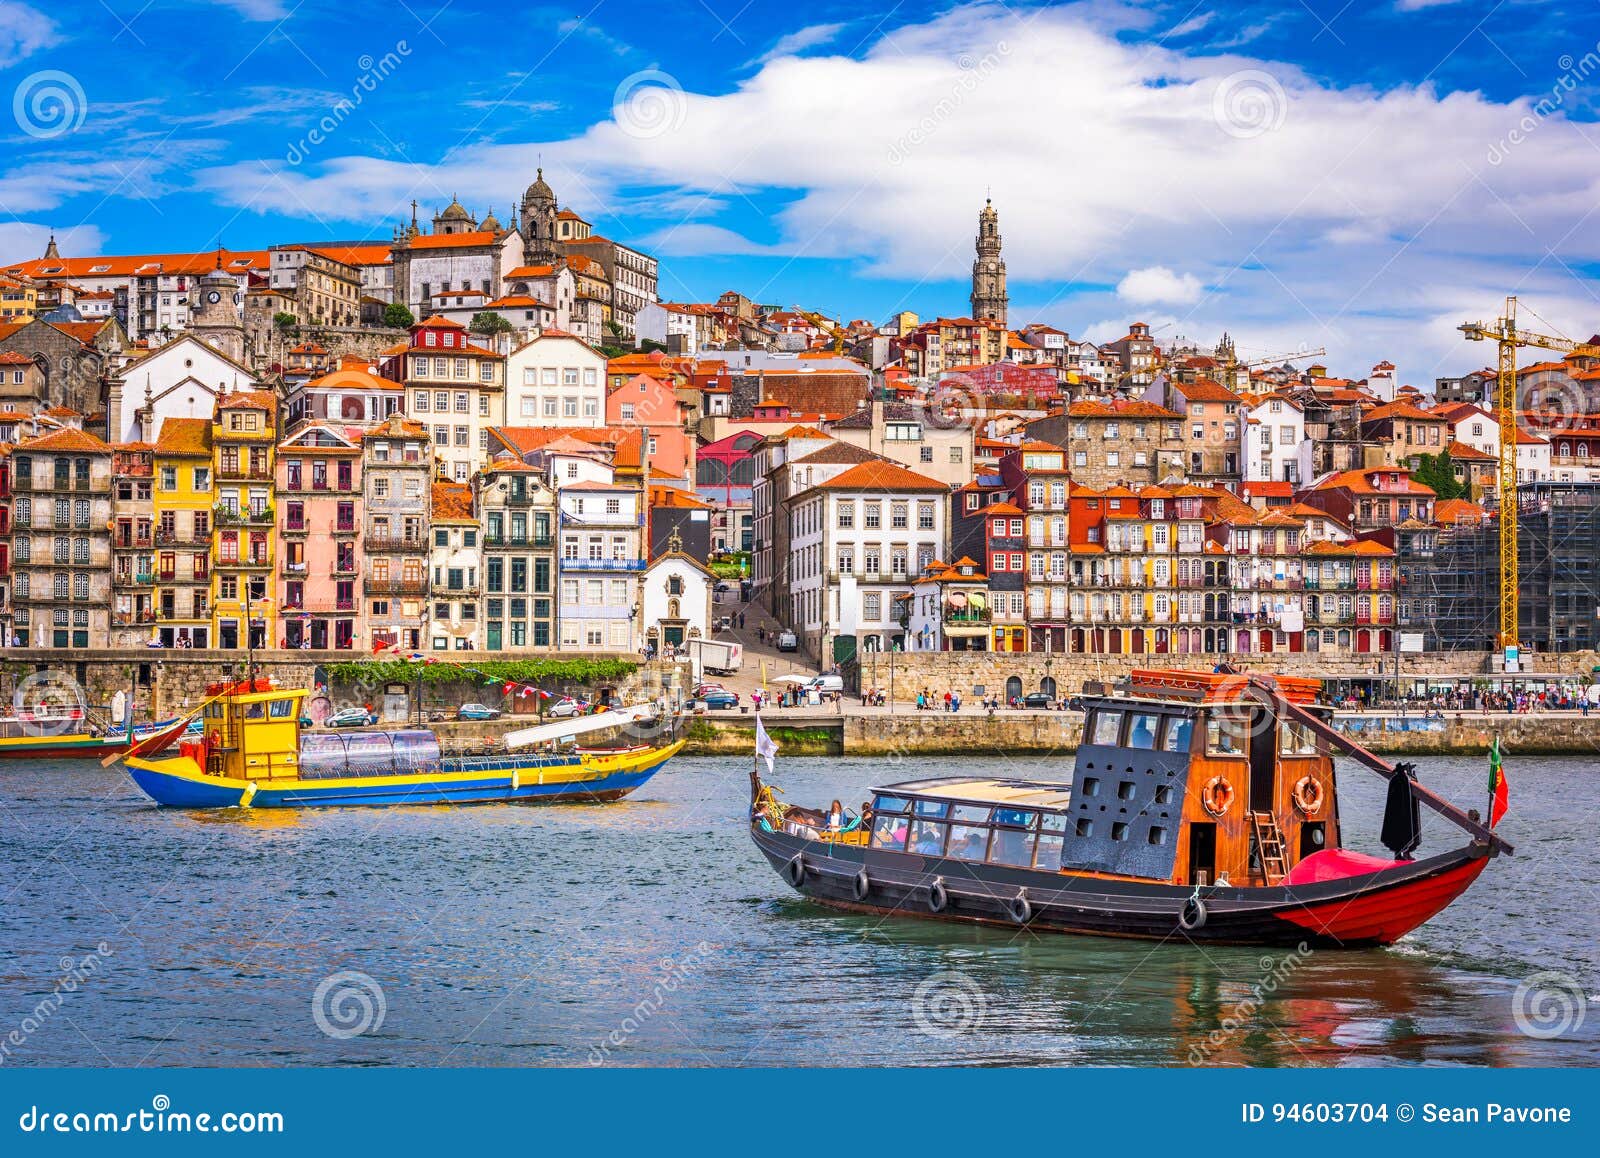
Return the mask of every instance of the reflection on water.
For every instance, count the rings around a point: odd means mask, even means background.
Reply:
[[[1513,1010],[1517,983],[1548,970],[1594,994],[1598,966],[1586,901],[1558,882],[1594,880],[1597,856],[1563,813],[1594,773],[1565,762],[1524,760],[1512,764],[1513,811],[1503,828],[1520,855],[1497,862],[1462,901],[1394,949],[1355,952],[1254,950],[1083,938],[834,913],[798,899],[754,851],[741,827],[749,767],[743,759],[677,759],[634,799],[616,805],[177,814],[149,808],[124,780],[90,763],[0,768],[0,1026],[20,1023],[58,981],[62,958],[108,944],[106,966],[12,1052],[7,1064],[763,1064],[1129,1064],[1133,1065],[1592,1064],[1600,1059],[1600,1009],[1546,1041],[1519,1032]],[[796,803],[858,798],[874,782],[973,769],[973,761],[922,759],[913,770],[859,759],[782,761],[778,780]],[[319,1032],[311,1003],[320,981],[344,970],[368,975],[381,988],[386,1014],[377,1031],[343,1041]],[[1347,768],[1342,805],[1352,844],[1373,849],[1382,803],[1373,778]],[[1426,780],[1470,806],[1484,790],[1481,760],[1426,765]],[[1024,773],[997,759],[993,773],[1066,776],[1067,764],[1030,761]],[[1449,833],[1424,821],[1436,843]]]

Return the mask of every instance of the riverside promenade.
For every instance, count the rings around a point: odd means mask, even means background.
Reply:
[[[890,708],[865,707],[848,699],[826,706],[763,710],[763,721],[788,755],[901,756],[943,754],[1040,754],[1074,752],[1082,737],[1083,713],[1073,711],[985,709],[965,704],[960,712],[920,711],[901,703]],[[1595,761],[1600,768],[1600,712],[1548,711],[1517,714],[1502,712],[1448,712],[1441,718],[1426,718],[1419,712],[1335,712],[1334,726],[1374,752],[1389,755],[1462,755],[1486,753],[1497,734],[1507,755],[1563,755]],[[750,755],[754,745],[754,712],[734,710],[693,715],[686,724],[690,753]]]

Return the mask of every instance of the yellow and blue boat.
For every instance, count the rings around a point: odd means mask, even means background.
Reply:
[[[276,688],[270,681],[257,678],[214,689],[204,708],[204,731],[198,740],[184,740],[171,755],[127,755],[121,761],[138,787],[159,805],[182,808],[288,808],[513,802],[544,803],[600,802],[621,799],[648,781],[684,744],[684,740],[611,749],[523,752],[509,748],[516,743],[634,723],[643,717],[640,711],[612,712],[530,729],[505,737],[508,749],[449,753],[433,731],[424,729],[317,732],[305,730],[300,712],[307,690]]]

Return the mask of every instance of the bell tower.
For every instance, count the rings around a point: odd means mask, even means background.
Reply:
[[[536,181],[527,188],[521,207],[521,226],[524,242],[525,261],[531,265],[554,265],[557,259],[556,229],[558,208],[556,197],[550,185],[543,179],[542,167],[537,170]]]
[[[990,319],[1004,324],[1007,318],[1008,304],[1005,263],[1001,255],[1002,240],[998,228],[998,217],[988,198],[980,213],[976,241],[976,257],[972,267],[971,312],[973,319]]]
[[[222,268],[223,253],[219,248],[216,268],[198,280],[191,294],[189,333],[235,361],[243,363],[245,355],[245,335],[240,306],[240,290],[238,281]]]

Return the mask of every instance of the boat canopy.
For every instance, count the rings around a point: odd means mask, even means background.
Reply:
[[[1036,781],[959,777],[944,777],[911,781],[879,787],[876,791],[881,795],[1012,805],[1031,808],[1064,809],[1070,805],[1070,786],[1066,784]]]

